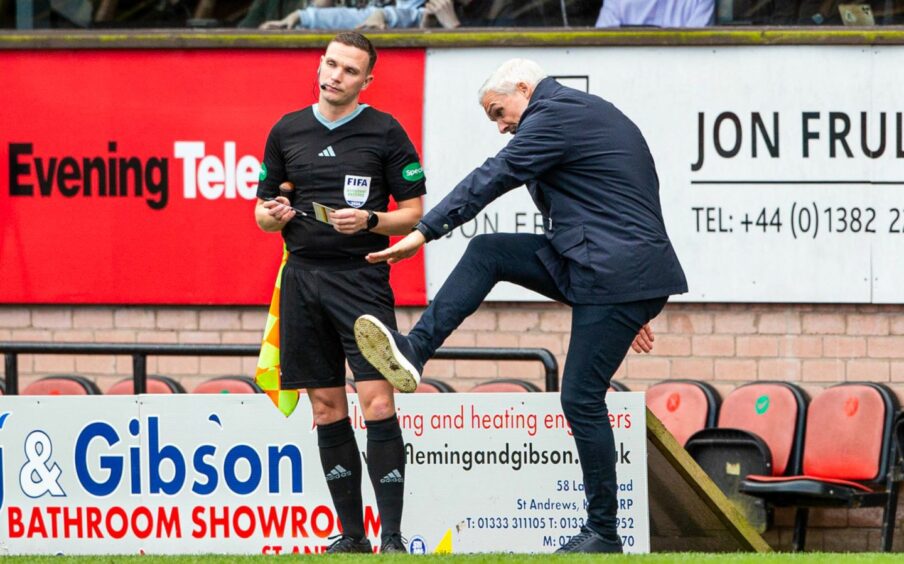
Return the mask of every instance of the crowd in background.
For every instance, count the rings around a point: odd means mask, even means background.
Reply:
[[[669,0],[247,0],[0,0],[0,28],[36,28],[218,28],[229,27],[271,29],[374,29],[500,27],[591,27],[608,28],[643,26],[670,28],[742,25],[786,25],[809,26],[836,25],[892,25],[904,23],[904,0]]]

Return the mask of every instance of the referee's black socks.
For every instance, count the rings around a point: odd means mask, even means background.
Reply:
[[[318,425],[317,430],[321,463],[330,493],[345,535],[358,539],[365,538],[363,519],[361,484],[362,464],[353,429],[349,417],[326,425]]]
[[[388,419],[373,421],[366,421],[367,433],[367,452],[368,472],[374,488],[382,527],[381,536],[384,542],[389,535],[400,533],[404,494],[405,456],[403,440],[398,418],[394,415]]]

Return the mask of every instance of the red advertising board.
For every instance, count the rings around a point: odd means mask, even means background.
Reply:
[[[317,94],[315,75],[320,50],[103,50],[85,51],[0,52],[0,178],[4,184],[0,194],[0,303],[123,304],[268,304],[281,255],[281,237],[258,230],[253,217],[258,168],[269,129],[283,115],[315,102]],[[422,131],[424,52],[416,49],[380,50],[374,84],[362,94],[362,101],[395,115],[420,151]],[[423,256],[393,266],[392,281],[399,306],[426,303]]]

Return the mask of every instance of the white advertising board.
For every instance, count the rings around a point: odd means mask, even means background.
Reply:
[[[690,289],[679,301],[758,302],[895,303],[904,301],[904,126],[900,68],[904,65],[904,47],[820,46],[749,47],[614,47],[427,50],[423,160],[429,183],[426,207],[430,210],[460,179],[507,143],[477,104],[477,89],[498,65],[512,57],[534,58],[549,75],[564,77],[562,83],[596,94],[612,102],[641,127],[656,160],[665,224],[687,275]],[[492,204],[474,220],[428,246],[426,254],[428,297],[432,299],[474,235],[489,232],[541,232],[542,224],[526,190],[521,187]],[[504,301],[541,300],[539,295],[502,283],[489,298]]]
[[[283,417],[263,395],[178,396],[38,397],[0,397],[0,554],[41,554],[320,553],[340,531],[320,464],[316,438],[306,396],[290,418]],[[558,393],[529,394],[441,394],[398,397],[397,405],[407,447],[406,494],[403,527],[411,552],[552,552],[578,530],[585,517],[583,487],[574,443],[560,410]],[[649,552],[645,411],[642,392],[609,395],[610,418],[615,436],[619,483],[619,525],[626,552]],[[372,542],[379,546],[380,521],[369,480],[363,479],[366,530]],[[366,451],[366,433],[355,395],[350,397],[350,413],[363,456]]]

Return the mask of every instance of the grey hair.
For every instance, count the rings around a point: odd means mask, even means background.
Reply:
[[[502,94],[510,94],[516,91],[517,83],[524,83],[533,87],[547,76],[541,67],[534,61],[527,59],[515,58],[507,61],[491,74],[478,91],[478,103],[482,105],[486,94],[490,92]]]

